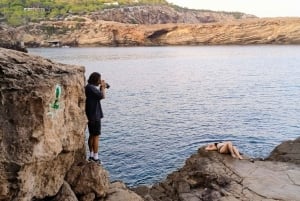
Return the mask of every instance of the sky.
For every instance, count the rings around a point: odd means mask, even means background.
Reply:
[[[216,11],[236,11],[255,15],[258,17],[300,17],[300,9],[299,0],[166,0],[170,3],[183,7],[194,9],[204,9]]]

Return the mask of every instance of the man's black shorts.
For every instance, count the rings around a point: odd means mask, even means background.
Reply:
[[[101,135],[101,121],[90,121],[88,122],[88,126],[89,134],[92,135],[96,135],[94,136]]]

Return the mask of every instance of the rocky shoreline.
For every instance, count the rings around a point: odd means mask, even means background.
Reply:
[[[253,201],[269,201],[273,200],[296,201],[300,201],[300,168],[299,164],[300,148],[300,137],[295,140],[284,142],[275,148],[272,152],[269,157],[264,160],[260,159],[250,159],[240,160],[234,159],[229,155],[223,155],[216,152],[205,151],[203,147],[199,148],[198,152],[187,159],[184,166],[178,170],[168,175],[165,180],[150,187],[142,186],[135,188],[134,191],[144,198],[145,201],[213,201],[217,200],[228,201],[242,200]]]
[[[300,183],[300,138],[280,144],[265,161],[255,160],[239,160],[213,152],[208,152],[201,148],[187,160],[184,166],[171,174],[163,181],[150,187],[142,186],[129,190],[123,182],[110,182],[108,172],[100,165],[86,160],[84,133],[86,122],[84,111],[84,67],[57,63],[41,57],[31,55],[21,52],[0,48],[0,104],[0,124],[1,128],[0,133],[0,201],[59,201],[63,200],[70,201],[200,201],[229,200],[264,201],[299,201]],[[61,86],[62,92],[58,99],[58,107],[52,107],[55,100],[55,90],[57,86]]]

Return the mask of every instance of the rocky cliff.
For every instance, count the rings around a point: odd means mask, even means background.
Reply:
[[[71,21],[49,22],[49,21],[18,28],[18,33],[16,36],[19,40],[24,41],[25,45],[29,47],[44,46],[49,46],[53,45],[52,41],[58,41],[60,45],[77,46],[151,46],[174,45],[227,45],[270,44],[300,44],[300,18],[272,18],[268,19],[249,19],[232,21],[219,23],[197,24],[166,24],[144,25],[137,25],[112,22],[87,19],[85,22]]]
[[[84,68],[79,66],[59,64],[43,58],[16,51],[0,48],[0,128],[0,200],[7,201],[36,201],[40,200],[59,201],[64,200],[75,201],[79,200],[90,201],[98,199],[113,201],[117,200],[121,197],[138,201],[142,199],[134,193],[128,190],[123,183],[110,183],[108,172],[101,166],[85,160],[85,148],[84,133],[86,125],[86,120],[84,112],[84,103],[85,99],[83,86],[85,85]]]

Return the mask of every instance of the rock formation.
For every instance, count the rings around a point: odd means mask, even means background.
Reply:
[[[24,41],[25,45],[29,47],[44,46],[51,46],[50,41],[59,41],[61,45],[76,46],[152,46],[175,45],[238,45],[261,44],[300,44],[300,18],[272,18],[268,19],[252,19],[238,20],[226,22],[199,24],[166,24],[144,25],[125,24],[116,22],[98,21],[94,21],[88,18],[85,22],[71,21],[67,21],[53,22],[47,21],[37,24],[32,24],[18,28],[18,35],[16,36],[20,41]]]
[[[85,160],[85,148],[84,133],[86,125],[86,120],[84,112],[84,90],[85,80],[83,67],[56,63],[46,59],[11,50],[0,48],[0,128],[0,201],[22,201],[57,200],[81,201],[106,200],[115,201],[114,197],[122,196],[139,201],[143,199],[127,189],[125,185],[110,184],[108,172],[100,165]]]
[[[16,38],[17,34],[15,29],[7,27],[8,26],[2,25],[0,23],[0,47],[11,49],[18,50],[18,51],[27,52],[27,50],[22,42],[23,41],[20,41]]]
[[[219,200],[226,201],[237,201],[241,200],[246,201],[300,201],[300,166],[297,164],[273,161],[249,160],[250,159],[242,160],[235,159],[228,155],[220,154],[214,151],[205,151],[203,147],[188,159],[183,167],[167,176],[165,180],[151,187],[141,186],[133,189],[147,201],[215,201]],[[272,153],[269,159],[279,156],[281,161],[289,161],[292,157],[294,162],[299,162],[300,147],[299,142],[300,138],[296,139],[298,140],[285,142],[277,147]],[[290,148],[287,148],[287,144],[292,145]],[[284,159],[283,152],[288,159]]]
[[[276,147],[266,159],[266,160],[275,161],[289,162],[291,163],[300,164],[300,137],[295,140],[290,140],[282,143]]]

